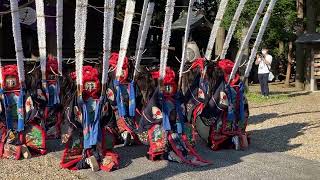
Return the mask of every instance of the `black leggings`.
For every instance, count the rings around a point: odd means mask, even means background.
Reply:
[[[268,81],[269,73],[264,73],[266,74],[258,74],[258,77],[261,89],[261,94],[264,96],[269,96],[269,92]]]

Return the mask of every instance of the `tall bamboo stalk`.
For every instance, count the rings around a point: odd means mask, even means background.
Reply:
[[[63,0],[57,0],[56,3],[56,27],[57,45],[57,54],[58,68],[59,74],[63,75],[62,74],[62,66],[63,58],[62,49],[63,31]]]
[[[143,37],[142,34],[143,27],[146,19],[147,10],[149,2],[149,0],[144,0],[143,7],[141,15],[140,23],[138,32],[138,36],[136,44],[136,48],[135,55],[137,57],[138,52],[139,48],[138,50],[139,46],[141,37]]]
[[[25,79],[24,68],[24,58],[22,45],[21,34],[20,20],[18,4],[17,0],[10,0],[10,5],[12,20],[12,26],[14,41],[18,69],[18,74],[20,83],[23,87]],[[2,75],[1,77],[1,78],[3,82]]]
[[[229,48],[229,47],[231,40],[236,28],[238,22],[243,9],[247,0],[240,0],[240,2],[237,8],[233,18],[230,26],[224,43],[222,53],[221,51],[220,59],[225,59],[225,57]]]
[[[238,52],[235,60],[235,64],[232,70],[229,80],[229,82],[233,79],[238,69],[245,50],[248,47],[249,41],[251,38],[255,28],[264,9],[268,0],[262,0],[256,13],[250,26],[248,31],[246,35],[242,41],[241,46]]]
[[[44,8],[44,4],[43,0],[36,0],[35,2],[36,6],[37,24],[37,30],[39,49],[39,57],[41,70],[42,76],[42,80],[45,80],[46,78],[46,52],[46,34],[45,19]]]
[[[245,78],[250,76],[249,75],[252,67],[252,65],[256,57],[257,52],[260,45],[262,41],[263,36],[267,27],[271,14],[274,8],[277,1],[278,0],[271,0],[269,4],[268,8],[263,19],[261,26],[259,30],[259,32],[254,45],[251,52],[249,59],[248,64],[246,68],[245,74]]]
[[[192,12],[192,8],[194,3],[194,0],[190,0],[189,3],[187,16],[187,20],[185,30],[184,36],[183,47],[181,61],[179,73],[178,89],[180,90],[181,86],[183,71],[184,66],[186,61],[187,49],[187,45],[189,37],[190,29],[190,24]]]
[[[137,48],[136,57],[135,68],[133,78],[134,79],[140,67],[141,57],[142,59],[142,53],[144,49],[146,40],[148,35],[148,33],[150,26],[152,18],[152,16],[154,9],[154,2],[150,2],[148,5],[147,11],[146,13],[145,20],[143,24],[143,27],[141,32],[141,36],[138,47]]]
[[[120,47],[119,58],[117,63],[116,76],[117,80],[119,80],[122,73],[122,69],[124,62],[125,56],[126,58],[127,48],[129,43],[129,39],[131,31],[133,15],[135,10],[135,1],[133,0],[127,0],[126,5],[125,15],[124,20],[121,38]]]
[[[74,33],[75,39],[75,53],[76,73],[76,80],[78,88],[78,95],[82,95],[83,81],[83,73],[82,75],[83,67],[84,53],[86,34],[87,13],[87,10],[88,0],[77,0],[76,3],[75,25],[75,35]]]
[[[102,92],[100,93],[105,93],[106,85],[108,80],[109,60],[111,53],[112,40],[113,30],[114,9],[115,5],[115,0],[105,0],[104,5],[104,14],[103,41],[103,60],[102,79]]]
[[[211,33],[207,47],[205,55],[205,58],[208,60],[210,60],[212,56],[213,47],[216,39],[217,33],[224,15],[227,5],[229,0],[221,0],[216,17],[213,25]]]
[[[174,12],[175,0],[167,0],[165,11],[165,18],[163,30],[162,41],[160,59],[160,80],[161,82],[164,78],[166,74],[166,70],[168,55],[168,51],[170,43],[171,31],[173,16]]]

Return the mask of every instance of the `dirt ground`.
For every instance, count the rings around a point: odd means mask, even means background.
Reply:
[[[250,106],[250,114],[248,130],[251,135],[251,146],[266,152],[278,152],[300,157],[311,160],[320,161],[320,93],[301,92],[293,88],[285,88],[280,84],[274,84],[270,86],[271,94],[270,99],[263,99],[257,94],[259,91],[259,86],[250,86],[249,100]],[[54,152],[47,155],[26,160],[15,161],[2,159],[0,161],[0,179],[63,179],[86,179],[88,174],[81,172],[70,171],[59,168],[59,160]]]

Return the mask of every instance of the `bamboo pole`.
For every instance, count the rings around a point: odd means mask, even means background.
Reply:
[[[240,2],[237,8],[233,18],[230,26],[224,43],[222,53],[221,51],[220,59],[225,59],[225,57],[229,48],[229,47],[231,40],[236,28],[238,22],[243,9],[247,0],[240,0]]]
[[[257,38],[251,52],[249,59],[248,64],[246,68],[245,75],[245,76],[243,77],[248,78],[252,67],[252,65],[256,57],[257,52],[262,40],[264,34],[266,29],[272,12],[274,8],[277,1],[278,0],[271,0],[269,4],[268,8],[263,19]]]
[[[185,30],[183,43],[183,47],[181,61],[179,73],[178,90],[180,90],[182,82],[183,69],[186,61],[187,51],[187,45],[189,37],[190,29],[190,23],[191,19],[192,9],[194,2],[194,0],[190,0],[189,3],[187,16],[187,20]]]
[[[255,28],[264,9],[268,0],[262,0],[256,13],[250,26],[248,31],[246,35],[242,41],[241,46],[238,52],[235,60],[235,64],[232,70],[229,80],[229,82],[233,79],[238,69],[245,50],[248,47],[249,41],[251,38]]]
[[[63,32],[63,0],[57,0],[56,3],[56,27],[57,45],[57,52],[58,70],[59,74],[62,75],[62,67],[63,57],[62,50]]]

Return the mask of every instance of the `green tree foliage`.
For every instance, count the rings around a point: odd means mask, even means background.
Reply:
[[[277,41],[289,41],[295,38],[294,27],[296,23],[296,0],[278,0],[269,22],[266,32],[263,39],[263,44],[272,47],[277,46]],[[239,42],[241,35],[241,30],[245,27],[249,27],[252,20],[260,4],[260,0],[248,0],[242,13],[238,24],[236,33],[235,37]],[[229,27],[237,7],[239,3],[239,0],[230,0],[226,13],[224,18],[223,25],[227,30]],[[261,16],[260,22],[256,28],[255,32],[257,33],[259,27],[262,20]]]

